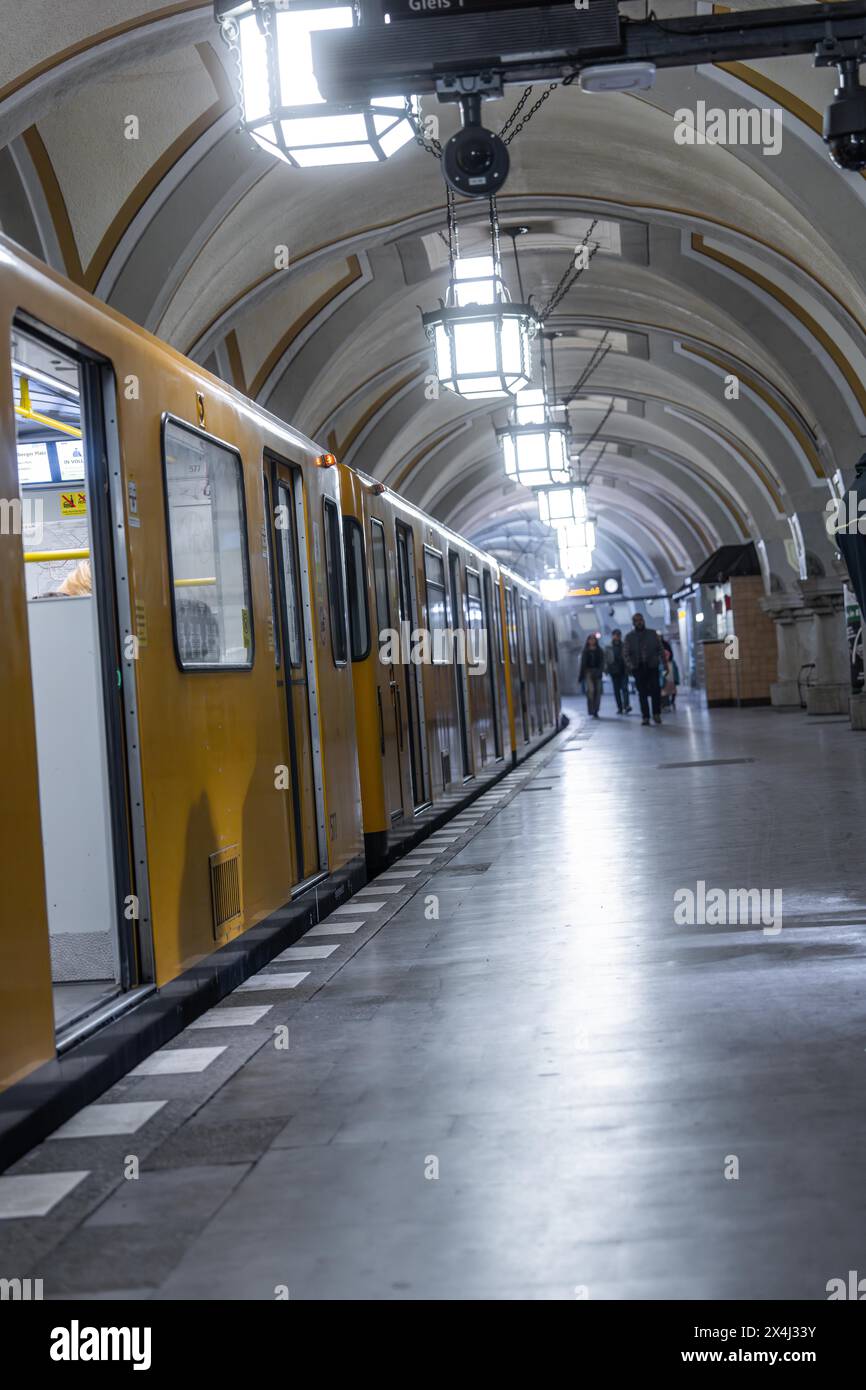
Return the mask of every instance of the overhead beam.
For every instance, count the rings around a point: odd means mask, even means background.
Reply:
[[[615,0],[591,0],[587,11],[563,4],[486,13],[438,14],[434,17],[396,19],[389,24],[367,23],[352,29],[319,32],[312,35],[314,67],[322,95],[331,102],[355,101],[399,93],[408,96],[442,91],[443,79],[485,74],[504,84],[573,80],[583,67],[641,61],[671,67],[809,53],[831,40],[866,40],[866,4],[862,0],[671,19],[630,22],[619,17]]]

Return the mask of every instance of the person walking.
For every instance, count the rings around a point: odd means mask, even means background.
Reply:
[[[624,653],[627,670],[634,678],[639,697],[643,726],[650,725],[650,706],[655,724],[661,724],[660,703],[661,690],[659,676],[659,668],[662,661],[662,648],[658,633],[654,630],[647,628],[642,614],[636,612],[633,616],[633,628],[624,641]]]
[[[587,701],[587,709],[590,717],[597,719],[602,690],[602,679],[604,667],[604,655],[598,641],[598,636],[594,633],[589,635],[582,651],[579,674],[579,680],[584,682]]]
[[[679,682],[679,673],[672,647],[668,641],[662,638],[662,661],[661,684],[662,704],[663,708],[669,708],[674,712],[676,707],[676,693]]]
[[[621,629],[614,629],[612,635],[611,642],[605,650],[605,671],[610,675],[619,714],[631,712],[629,697],[629,677],[626,667]]]

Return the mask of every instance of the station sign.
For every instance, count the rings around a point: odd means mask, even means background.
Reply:
[[[558,0],[386,0],[382,7],[392,20],[400,20],[412,18],[427,18],[437,15],[446,15],[453,16],[463,14],[491,13],[508,9],[552,8]],[[589,8],[587,4],[575,8]]]
[[[612,571],[589,577],[583,577],[569,581],[569,587],[567,591],[567,597],[578,598],[616,598],[622,595],[622,578],[621,571]]]

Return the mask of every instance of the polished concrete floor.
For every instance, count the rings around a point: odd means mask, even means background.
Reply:
[[[613,716],[609,697],[598,722],[581,718],[456,825],[396,868],[168,1047],[0,1179],[0,1272],[43,1277],[47,1296],[195,1299],[716,1299],[825,1299],[828,1279],[866,1270],[866,740],[842,721],[760,710],[709,712],[686,703],[658,729]],[[677,924],[675,894],[712,888],[781,891],[781,931],[757,921]],[[21,1214],[36,1199],[46,1215]]]

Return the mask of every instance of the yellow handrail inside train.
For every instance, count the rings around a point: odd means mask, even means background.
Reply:
[[[24,553],[24,562],[53,562],[79,560],[89,558],[90,554],[89,549],[68,549],[63,550],[29,551]],[[185,587],[201,585],[216,585],[216,577],[179,579],[174,581],[174,587]]]
[[[55,561],[78,560],[89,558],[90,553],[89,549],[68,549],[64,550],[44,551],[34,551],[24,552],[24,562],[42,562]]]
[[[37,412],[32,409],[28,378],[22,375],[19,379],[20,385],[20,404],[14,407],[15,413],[21,417],[44,425],[80,439],[82,435],[80,428],[69,425]]]

